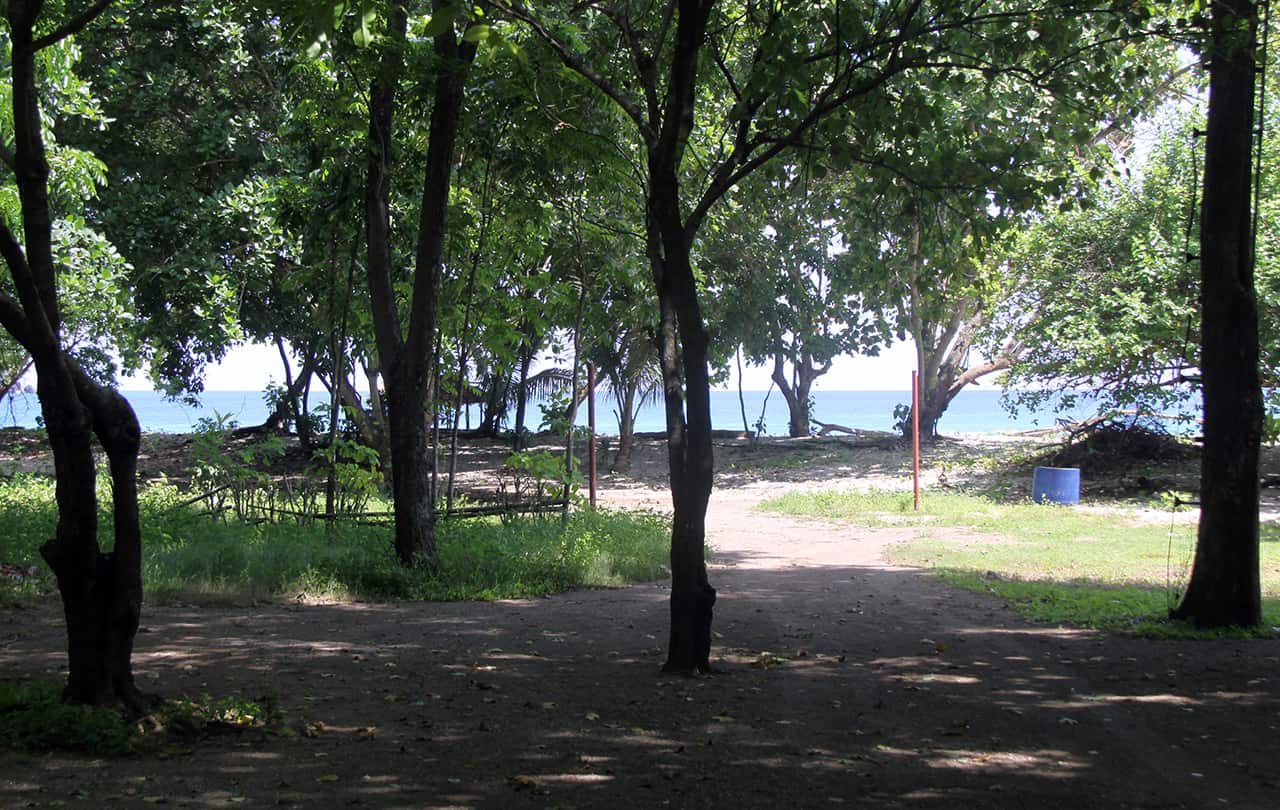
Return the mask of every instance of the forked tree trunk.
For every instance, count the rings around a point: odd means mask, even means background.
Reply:
[[[138,690],[132,676],[131,657],[142,604],[141,551],[135,468],[141,435],[135,415],[122,396],[91,381],[66,353],[59,337],[62,326],[53,256],[48,188],[49,170],[42,133],[35,63],[37,51],[79,30],[105,8],[104,4],[38,40],[33,36],[42,12],[42,3],[12,0],[7,5],[11,50],[10,72],[14,147],[11,167],[18,187],[24,244],[20,244],[5,222],[0,222],[0,253],[9,269],[18,298],[17,302],[0,293],[0,323],[32,356],[38,376],[38,396],[54,458],[58,519],[54,537],[40,548],[57,580],[67,626],[69,676],[63,698],[69,702],[124,706],[135,714],[144,711],[153,701]],[[107,452],[114,495],[115,551],[102,554],[98,541],[96,470],[91,441],[95,432]]]
[[[1253,128],[1257,7],[1249,0],[1219,0],[1212,4],[1212,35],[1207,56],[1211,64],[1200,238],[1201,251],[1202,357],[1204,417],[1204,443],[1201,472],[1201,511],[1195,560],[1186,595],[1172,615],[1207,627],[1260,625],[1261,619],[1259,556],[1259,451],[1263,411],[1258,366],[1258,337],[1251,202],[1251,153]]]
[[[92,429],[106,452],[113,496],[112,516],[115,540],[112,553],[98,554],[95,566],[95,581],[91,587],[90,610],[76,617],[76,623],[86,635],[87,646],[80,665],[71,663],[67,694],[72,700],[102,704],[122,704],[136,715],[155,705],[157,699],[138,690],[130,667],[133,646],[139,624],[143,595],[141,571],[141,534],[138,503],[137,466],[141,432],[135,413],[126,399],[117,392],[94,382],[77,369],[73,369],[78,397],[91,413]],[[41,550],[46,559],[58,556],[56,550],[47,546]],[[67,611],[68,628],[72,627],[72,611]]]
[[[392,3],[381,57],[369,93],[369,152],[365,194],[365,215],[367,234],[367,270],[375,335],[387,387],[388,424],[395,520],[395,549],[403,565],[437,565],[434,535],[435,511],[432,484],[435,462],[427,420],[434,396],[435,354],[447,207],[466,77],[476,49],[475,43],[459,42],[452,26],[434,37],[436,53],[433,81],[433,102],[417,232],[413,284],[407,332],[402,331],[393,267],[390,205],[394,148],[393,127],[398,86],[405,73],[405,53],[407,46],[407,5],[402,1]],[[433,13],[451,13],[443,0],[433,0]]]
[[[813,382],[820,376],[826,372],[826,368],[814,368],[807,358],[803,356],[793,363],[793,378],[789,380],[785,372],[785,359],[783,355],[775,354],[772,379],[781,392],[788,407],[789,417],[789,437],[794,438],[809,436],[811,423],[810,398]]]

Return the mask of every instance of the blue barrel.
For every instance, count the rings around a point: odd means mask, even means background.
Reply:
[[[1080,480],[1080,470],[1076,468],[1066,468],[1037,466],[1034,470],[1032,492],[1033,500],[1038,503],[1049,502],[1061,504],[1074,504],[1079,502]]]

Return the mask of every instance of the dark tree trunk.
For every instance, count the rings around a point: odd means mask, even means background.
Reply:
[[[64,27],[38,41],[32,36],[41,12],[42,3],[11,0],[7,8],[10,33],[14,172],[19,193],[24,244],[20,244],[6,223],[0,223],[0,251],[12,277],[18,301],[0,295],[0,323],[31,354],[38,376],[38,394],[54,459],[58,518],[54,537],[42,545],[41,553],[57,579],[67,627],[69,675],[64,700],[99,705],[121,705],[138,714],[153,702],[138,690],[132,677],[131,656],[142,604],[141,549],[135,470],[141,434],[134,414],[124,397],[93,382],[66,353],[60,341],[61,323],[52,250],[46,152],[41,131],[35,63],[36,51],[74,32]],[[96,470],[91,441],[95,432],[107,453],[113,490],[114,552],[102,554],[98,541]],[[80,28],[95,16],[93,12],[81,18]]]
[[[310,432],[301,416],[303,410],[300,405],[303,392],[309,387],[313,371],[313,357],[309,348],[304,354],[302,365],[296,378],[292,376],[289,360],[282,338],[276,337],[276,346],[281,358],[285,376],[285,389],[272,411],[261,425],[246,430],[255,433],[280,431],[292,423],[303,447],[310,448],[313,444]]]
[[[713,3],[709,0],[679,0],[672,58],[660,126],[646,145],[649,187],[646,204],[646,253],[649,258],[659,305],[658,343],[665,402],[671,492],[673,508],[671,561],[672,583],[668,656],[663,671],[691,674],[710,671],[711,629],[716,592],[709,582],[705,559],[706,514],[713,483],[708,341],[689,254],[699,221],[682,222],[679,179],[681,162],[693,124],[699,56]]]
[[[650,158],[653,187],[648,204],[648,250],[659,301],[659,352],[663,381],[673,513],[671,558],[672,579],[669,648],[663,671],[685,673],[710,672],[711,627],[717,591],[710,585],[705,560],[706,512],[713,484],[713,452],[711,438],[710,386],[707,362],[708,339],[702,318],[690,258],[690,243],[679,217],[677,184],[674,168],[659,159]]]
[[[634,408],[637,395],[638,383],[634,382],[626,385],[618,403],[619,407],[618,418],[619,429],[618,448],[610,468],[613,473],[625,473],[630,469],[635,442],[635,413]]]
[[[771,377],[780,390],[788,407],[789,415],[789,437],[794,438],[810,436],[811,417],[810,406],[810,394],[813,382],[824,373],[826,369],[813,367],[806,356],[793,361],[793,379],[789,380],[785,373],[785,357],[776,353],[774,360],[774,367]]]
[[[375,334],[387,388],[388,424],[395,519],[395,549],[402,564],[437,564],[434,536],[435,508],[432,490],[435,460],[426,416],[433,410],[435,357],[432,348],[437,329],[447,206],[467,71],[476,51],[474,43],[459,43],[452,27],[434,37],[437,55],[433,87],[433,101],[417,235],[414,275],[407,334],[403,334],[393,277],[390,206],[393,159],[393,128],[397,89],[404,72],[404,52],[407,45],[407,6],[400,1],[392,5],[385,44],[369,96],[369,152],[365,200],[367,239],[367,269]],[[444,12],[443,0],[432,3],[436,13]]]
[[[1207,55],[1210,65],[1210,92],[1200,233],[1204,428],[1201,480],[1201,511],[1195,560],[1186,595],[1172,616],[1191,620],[1201,627],[1256,626],[1261,623],[1259,556],[1259,451],[1263,410],[1258,367],[1258,336],[1251,209],[1251,153],[1253,128],[1257,8],[1250,0],[1220,0],[1212,5],[1212,34]]]
[[[513,451],[518,452],[523,450],[528,392],[528,380],[533,354],[532,343],[528,342],[521,346],[518,392],[517,393],[513,443]]]

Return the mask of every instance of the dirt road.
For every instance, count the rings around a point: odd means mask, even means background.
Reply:
[[[1156,642],[1026,625],[991,599],[947,589],[920,571],[885,565],[883,550],[902,530],[859,530],[759,513],[751,504],[774,486],[761,484],[715,495],[709,520],[715,556],[717,676],[695,679],[662,676],[667,590],[661,584],[486,604],[291,605],[232,609],[148,607],[136,659],[140,679],[167,696],[236,693],[278,702],[290,731],[280,735],[235,734],[192,740],[159,758],[91,759],[65,756],[0,758],[0,807],[184,807],[573,808],[609,807],[1212,808],[1271,810],[1280,805],[1280,760],[1275,755],[1280,713],[1280,642]],[[51,609],[0,611],[0,668],[6,674],[60,672],[63,640],[60,617]],[[614,502],[663,504],[662,491],[635,488],[613,492]]]

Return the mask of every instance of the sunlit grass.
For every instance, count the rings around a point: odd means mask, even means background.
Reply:
[[[869,527],[917,527],[915,538],[890,549],[894,563],[930,568],[953,585],[998,595],[1024,616],[1041,622],[1160,635],[1196,635],[1195,631],[1165,618],[1184,588],[1194,550],[1194,527],[1180,520],[1161,525],[1141,524],[1121,514],[1100,514],[1069,507],[1023,502],[1006,504],[970,495],[929,493],[915,513],[911,494],[893,492],[790,494],[764,502],[762,508],[794,515],[828,519]],[[1280,624],[1280,543],[1274,542],[1280,530],[1264,524],[1261,551],[1265,635]]]
[[[249,524],[214,519],[182,503],[183,496],[173,487],[159,486],[144,492],[141,502],[144,542],[143,576],[149,602],[241,603],[282,599],[321,600],[391,599],[446,600],[514,598],[541,595],[577,587],[611,586],[665,577],[669,553],[669,527],[664,519],[652,514],[604,511],[524,517],[504,523],[495,518],[440,521],[438,525],[438,569],[401,567],[394,554],[390,528],[372,526],[275,523]],[[51,535],[56,518],[50,481],[28,476],[0,485],[0,561],[39,568],[41,574],[33,579],[0,581],[0,600],[19,601],[51,593],[55,585],[38,554],[38,545]]]

